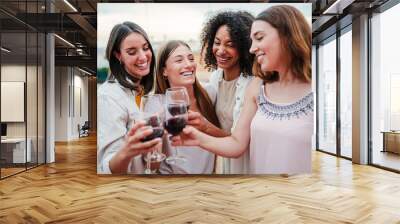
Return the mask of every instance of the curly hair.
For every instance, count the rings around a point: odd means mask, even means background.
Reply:
[[[218,13],[209,19],[205,24],[203,29],[201,33],[201,39],[202,45],[201,52],[204,58],[205,66],[209,71],[217,69],[217,62],[212,50],[216,33],[221,26],[226,25],[232,41],[239,54],[239,63],[240,69],[244,76],[252,75],[252,66],[254,55],[250,54],[249,50],[251,46],[250,32],[252,23],[254,21],[254,17],[249,13],[245,11],[240,11],[236,12],[230,11],[225,11]]]

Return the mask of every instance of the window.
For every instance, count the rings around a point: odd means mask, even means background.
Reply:
[[[370,113],[372,123],[371,127],[372,147],[372,152],[371,157],[372,164],[381,166],[396,170],[400,170],[400,132],[392,132],[400,129],[400,64],[398,58],[398,54],[400,51],[400,46],[398,42],[400,35],[396,28],[400,19],[400,5],[397,5],[379,14],[375,14],[371,19],[372,39],[371,58],[372,62],[371,83],[371,109]]]
[[[336,153],[336,40],[336,36],[333,36],[324,43],[320,44],[318,50],[318,113],[318,149],[324,151],[332,153]]]
[[[351,26],[350,26],[344,30],[340,37],[340,123],[340,140],[341,145],[340,148],[340,154],[345,157],[352,158],[352,33]]]

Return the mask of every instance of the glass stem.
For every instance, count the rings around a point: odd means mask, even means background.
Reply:
[[[146,156],[147,157],[146,168],[146,172],[151,172],[151,152],[148,152]]]

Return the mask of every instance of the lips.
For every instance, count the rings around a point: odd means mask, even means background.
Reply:
[[[226,63],[232,58],[228,57],[219,57],[217,56],[216,58],[218,63],[223,63],[221,64]]]
[[[148,67],[148,62],[146,62],[139,64],[135,64],[136,67],[141,70],[146,70]]]
[[[257,61],[260,65],[261,64],[265,55],[265,53],[261,53],[256,55]]]

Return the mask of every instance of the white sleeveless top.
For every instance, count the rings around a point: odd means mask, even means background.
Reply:
[[[288,104],[273,103],[265,96],[264,85],[262,85],[257,99],[258,109],[252,120],[251,125],[250,158],[250,173],[255,174],[290,174],[307,173],[311,172],[311,154],[312,148],[311,143],[313,131],[313,93],[310,93],[294,103]]]

